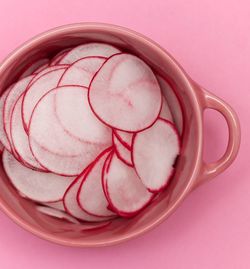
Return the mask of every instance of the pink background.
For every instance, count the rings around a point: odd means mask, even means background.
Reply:
[[[144,236],[118,246],[99,249],[77,249],[58,246],[37,238],[17,226],[0,211],[0,268],[6,269],[27,268],[47,268],[110,268],[199,268],[250,268],[250,179],[249,147],[250,125],[249,119],[250,113],[250,7],[249,0],[222,0],[218,1],[204,0],[129,0],[125,1],[113,0],[53,0],[47,1],[21,0],[0,0],[0,61],[18,45],[38,33],[59,25],[75,22],[86,21],[108,22],[125,26],[140,32],[152,38],[173,54],[191,76],[203,86],[230,103],[235,109],[240,117],[242,128],[242,144],[239,156],[233,165],[224,173],[209,183],[202,186],[189,196],[173,216],[154,230]],[[206,115],[205,123],[206,135],[206,160],[212,160],[218,158],[225,148],[227,131],[224,121],[219,114],[209,111]]]

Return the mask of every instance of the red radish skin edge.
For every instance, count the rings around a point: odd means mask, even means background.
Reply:
[[[89,212],[81,206],[80,200],[79,195],[80,197],[80,193],[83,183],[85,180],[88,174],[91,170],[92,168],[101,157],[106,153],[110,151],[112,152],[113,147],[110,147],[105,150],[99,155],[97,157],[88,167],[89,168],[87,172],[87,170],[85,170],[86,172],[84,177],[81,183],[77,193],[77,202],[80,208],[85,212],[90,215],[97,217],[110,217],[108,216],[102,216],[94,214],[90,212]],[[117,216],[111,215],[110,218],[116,217]],[[110,152],[107,157],[108,159],[110,155]],[[106,161],[105,159],[104,166]],[[109,206],[106,207],[109,209]],[[101,178],[103,177],[101,174]],[[103,188],[104,194],[105,192]],[[102,172],[103,174],[103,169]],[[101,180],[103,183],[102,179]],[[102,185],[103,187],[103,184]]]
[[[111,152],[109,156],[107,158],[104,164],[102,174],[102,182],[105,194],[110,206],[114,212],[115,212],[120,216],[126,218],[131,218],[138,214],[142,211],[151,203],[154,198],[156,194],[155,193],[151,193],[153,194],[152,196],[146,204],[138,210],[130,213],[121,211],[115,207],[109,197],[108,189],[107,187],[104,179],[105,171],[108,171],[110,166],[112,154],[113,155],[116,152]]]
[[[132,146],[126,143],[117,132],[116,129],[113,129],[114,134],[121,143],[125,147],[129,150],[133,149],[132,148]],[[128,132],[131,133],[133,132]]]
[[[92,83],[95,78],[99,72],[102,68],[105,63],[111,58],[117,55],[126,54],[123,52],[119,53],[114,54],[108,58],[107,59],[103,64],[101,68],[96,72],[91,81],[89,86],[88,97],[88,101],[91,109],[95,116],[104,124],[114,130],[114,127],[107,123],[102,120],[97,114],[94,110],[92,105],[90,101],[90,91]],[[143,129],[137,130],[139,131],[143,131],[151,127],[157,120],[160,114],[162,108],[163,102],[162,93],[161,96],[161,103],[160,107],[159,112],[156,118],[152,124],[148,126]],[[116,130],[117,130],[129,133],[135,133],[135,131],[124,130],[117,128],[115,128]]]
[[[177,155],[175,161],[173,165],[173,169],[172,172],[167,179],[166,183],[159,188],[160,189],[155,190],[155,189],[153,190],[149,188],[147,188],[148,191],[156,195],[157,194],[163,190],[167,187],[171,179],[172,178],[173,178],[176,171],[175,167],[178,159],[180,155],[181,154]],[[178,139],[179,149],[179,153],[181,150],[181,139],[179,134],[178,131],[173,123],[165,119],[159,118],[157,119],[160,120],[161,120],[167,123],[172,127],[176,134]],[[132,153],[131,155],[132,161],[134,164],[133,149],[134,141],[136,137],[136,135],[135,135],[132,140]],[[135,169],[136,172],[139,178],[141,178],[140,177]],[[140,133],[139,131],[138,133]]]

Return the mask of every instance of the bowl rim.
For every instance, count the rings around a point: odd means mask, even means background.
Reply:
[[[114,33],[122,33],[138,40],[139,39],[144,43],[152,48],[160,54],[162,58],[168,61],[179,75],[183,81],[193,107],[194,112],[193,116],[195,116],[197,124],[198,139],[197,142],[197,151],[196,158],[193,165],[194,168],[191,174],[188,182],[184,189],[178,198],[168,210],[159,215],[156,221],[135,232],[131,232],[122,236],[115,240],[110,239],[97,242],[86,242],[70,240],[64,240],[55,235],[55,237],[27,223],[10,208],[6,205],[0,197],[0,207],[5,214],[17,224],[26,230],[39,237],[48,241],[61,245],[79,247],[97,247],[114,245],[129,240],[143,234],[152,229],[164,221],[167,217],[173,213],[176,208],[183,200],[192,189],[192,187],[196,180],[201,168],[202,158],[202,140],[203,136],[202,127],[202,108],[199,99],[201,98],[197,93],[197,89],[189,76],[175,59],[163,48],[158,44],[149,38],[137,32],[124,27],[112,24],[92,22],[84,22],[80,23],[68,24],[54,28],[37,35],[25,42],[6,57],[0,65],[0,76],[14,60],[26,51],[30,50],[30,46],[35,46],[40,42],[49,38],[52,38],[62,33],[80,31],[111,31]]]

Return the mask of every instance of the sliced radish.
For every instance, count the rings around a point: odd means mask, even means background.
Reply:
[[[30,118],[35,106],[41,97],[45,94],[52,89],[56,87],[61,77],[65,70],[63,67],[62,69],[54,70],[50,72],[46,73],[39,78],[39,79],[35,80],[33,84],[29,86],[29,87],[25,93],[25,95],[23,101],[22,109],[24,125],[25,125],[25,129],[28,130],[29,122],[30,122]]]
[[[167,184],[174,171],[173,165],[174,165],[176,159],[180,152],[180,142],[179,138],[178,133],[174,126],[171,122],[162,119],[158,119],[154,125],[150,128],[141,132],[136,134],[133,143],[133,148],[132,152],[133,162],[137,173],[143,183],[149,190],[153,192],[157,192],[163,189]]]
[[[61,59],[60,64],[71,64],[80,59],[83,58],[91,56],[105,57],[106,58],[110,57],[110,56],[121,52],[120,50],[111,45],[103,43],[89,43],[81,45],[80,45],[74,48],[70,51]]]
[[[36,207],[38,211],[49,216],[54,217],[59,219],[63,219],[68,221],[72,223],[79,224],[79,221],[78,221],[74,218],[70,216],[66,213],[56,209],[44,206],[38,206]]]
[[[171,112],[173,117],[174,123],[175,123],[180,135],[182,135],[183,129],[183,123],[184,125],[183,117],[183,113],[181,105],[179,100],[174,91],[171,87],[170,85],[165,79],[158,75],[157,78],[159,83],[162,90],[163,95],[165,96],[169,106]]]
[[[151,200],[153,198],[153,194],[148,191],[143,184],[133,168],[127,165],[118,158],[116,154],[112,154],[108,162],[105,162],[103,173],[103,184],[107,198],[109,202],[112,207],[120,216],[129,217],[134,215],[144,208]]]
[[[72,48],[67,48],[63,50],[56,54],[52,59],[50,63],[50,66],[58,65],[61,60],[71,49]]]
[[[4,125],[4,129],[6,133],[8,139],[11,141],[10,126],[10,121],[13,109],[16,102],[19,97],[23,94],[32,78],[35,76],[33,75],[31,76],[30,76],[18,81],[12,88],[8,95],[7,96],[4,103],[3,115]]]
[[[92,143],[97,144],[110,145],[111,141],[112,133],[110,128],[105,125],[100,121],[96,118],[89,105],[88,100],[88,89],[84,87],[70,86],[62,86],[57,92],[55,96],[55,107],[56,115],[60,123],[67,132],[74,137],[85,143]]]
[[[91,81],[96,72],[98,71],[103,64],[105,62],[106,58],[100,57],[86,57],[75,62],[66,70],[61,79],[58,85],[60,86],[67,85],[77,85],[82,86],[89,87]]]
[[[32,73],[35,74],[39,74],[37,73],[41,72],[45,69],[49,67],[49,62],[46,63],[38,68]]]
[[[104,163],[112,149],[108,149],[103,152],[95,161],[93,165],[86,173],[82,181],[78,194],[78,201],[83,210],[90,214],[95,216],[106,217],[114,216],[114,213],[108,209],[108,202],[105,196],[102,185],[102,172]]]
[[[36,61],[28,66],[25,70],[20,77],[20,79],[24,78],[31,75],[32,73],[40,67],[44,65],[49,62],[49,59],[45,58],[43,59],[41,59]]]
[[[135,133],[131,133],[118,130],[114,129],[113,131],[116,136],[119,140],[127,149],[131,150],[132,146],[132,142],[134,134]]]
[[[4,129],[4,125],[3,112],[5,100],[11,90],[13,86],[10,86],[2,95],[0,98],[0,140],[4,147],[10,152],[11,152],[11,146],[6,134],[5,130]]]
[[[92,134],[93,137],[89,136],[83,141],[77,139],[64,130],[55,114],[55,98],[58,98],[57,94],[63,94],[68,91],[70,96],[75,94],[83,100],[84,96],[86,96],[86,89],[82,87],[72,86],[66,86],[64,87],[59,87],[50,91],[38,102],[33,112],[30,124],[29,135],[30,144],[32,152],[41,165],[53,172],[58,174],[71,176],[80,174],[104,149],[111,146],[111,138],[104,136],[102,140],[97,140],[99,134]],[[68,102],[74,107],[76,107],[74,103]],[[76,120],[73,117],[72,120]]]
[[[94,222],[99,222],[105,220],[105,218],[94,216],[89,214],[80,207],[77,200],[77,195],[82,182],[88,169],[87,169],[80,175],[75,180],[68,189],[65,194],[63,199],[64,205],[66,212],[80,220]]]
[[[91,107],[98,118],[110,126],[114,128],[126,131],[133,132],[142,130],[152,125],[157,118],[160,112],[162,99],[160,87],[151,69],[139,58],[129,54],[123,53],[112,56],[108,59],[94,77],[91,83],[89,93],[89,100]]]
[[[47,173],[35,171],[26,167],[21,164],[6,150],[5,150],[2,158],[4,169],[10,180],[16,189],[26,197],[35,201],[40,202],[49,202],[61,200],[66,190],[73,181],[75,179],[71,177],[65,177],[56,175],[51,173]]]
[[[27,164],[32,167],[41,170],[46,171],[46,169],[41,166],[36,160],[33,155],[30,149],[28,136],[24,129],[22,120],[22,116],[21,109],[22,105],[23,95],[21,95],[17,101],[13,109],[10,121],[11,121],[10,131],[11,135],[11,141],[15,150],[19,156],[24,162],[26,164]]]
[[[160,118],[173,122],[173,118],[171,112],[167,101],[165,97],[163,95],[162,99],[163,101],[161,110],[160,114]]]
[[[118,157],[119,158],[127,164],[127,165],[132,166],[133,166],[131,151],[123,145],[121,141],[113,134],[113,145],[114,143],[116,153]]]
[[[64,205],[62,200],[54,202],[43,203],[44,205],[58,210],[64,211],[65,209],[64,210]]]

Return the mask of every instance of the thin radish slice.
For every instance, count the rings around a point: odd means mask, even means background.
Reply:
[[[4,129],[8,138],[10,142],[11,140],[10,125],[10,121],[13,109],[15,104],[17,100],[25,91],[29,83],[34,76],[33,74],[32,76],[30,76],[18,81],[12,88],[11,90],[7,96],[4,103],[3,115],[4,125]]]
[[[51,202],[61,200],[66,190],[73,181],[75,179],[71,177],[66,177],[60,176],[50,173],[46,173],[35,171],[26,167],[21,164],[5,149],[2,159],[5,171],[14,187],[21,193],[26,197],[35,201],[40,202]]]
[[[132,142],[134,134],[135,133],[131,133],[118,130],[114,129],[113,131],[116,136],[119,140],[127,149],[131,150],[132,146]]]
[[[133,162],[135,166],[136,171],[143,183],[149,190],[153,192],[157,192],[163,189],[167,184],[174,171],[173,165],[174,165],[176,159],[180,152],[180,141],[177,130],[171,122],[162,119],[158,119],[156,123],[150,128],[141,132],[136,134],[133,143],[133,148],[132,152]]]
[[[95,216],[89,214],[80,207],[77,200],[77,195],[82,182],[88,169],[87,169],[80,175],[75,180],[68,189],[65,194],[63,199],[64,205],[66,212],[67,212],[74,217],[80,220],[92,222],[99,222],[105,220],[106,218],[99,217]]]
[[[179,100],[174,91],[171,87],[169,83],[163,78],[161,76],[157,75],[157,78],[161,88],[163,95],[165,96],[169,106],[170,110],[172,114],[174,123],[175,123],[180,135],[182,135],[184,122],[183,119],[183,113],[181,105]]]
[[[112,154],[108,162],[105,162],[103,173],[103,184],[107,198],[109,202],[112,207],[120,216],[129,217],[133,216],[141,210],[150,202],[154,195],[147,190],[143,184],[133,168],[127,165],[118,158],[116,154]]]
[[[82,209],[88,213],[95,216],[103,217],[107,217],[114,216],[114,213],[108,209],[108,202],[105,196],[102,185],[102,172],[104,163],[111,151],[111,147],[110,149],[106,150],[100,154],[91,167],[86,173],[83,179],[79,190],[77,199]]]
[[[30,82],[28,87],[32,85],[35,81],[47,73],[49,73],[49,72],[61,69],[65,68],[64,69],[68,68],[67,67],[67,65],[53,65],[55,66],[50,66],[41,71],[34,76],[34,77]]]
[[[38,68],[32,73],[34,74],[38,74],[38,73],[43,71],[45,69],[49,67],[49,63],[48,62]]]
[[[80,45],[74,48],[70,51],[61,59],[60,64],[71,64],[82,58],[88,57],[91,56],[98,56],[107,58],[113,55],[121,52],[120,50],[113,46],[108,44],[102,43],[89,43],[81,45]]]
[[[24,162],[26,164],[36,169],[37,169],[44,171],[48,171],[40,165],[36,160],[33,155],[30,149],[28,136],[24,129],[22,120],[22,116],[21,109],[22,105],[23,95],[21,95],[17,101],[13,109],[11,119],[10,118],[11,124],[10,129],[11,137],[11,141],[14,148],[17,153]]]
[[[110,145],[112,137],[111,129],[105,125],[100,121],[96,118],[89,105],[88,100],[88,89],[84,87],[70,86],[62,86],[57,92],[55,96],[55,107],[56,115],[60,123],[67,132],[74,137],[85,143],[90,143],[106,145]]]
[[[139,131],[149,127],[155,122],[160,112],[162,99],[161,91],[153,72],[142,60],[135,56],[125,53],[117,54],[111,57],[105,62],[100,70],[95,75],[91,83],[89,93],[89,100],[91,107],[98,118],[105,123],[113,128],[131,132]]]
[[[75,62],[66,70],[61,79],[58,85],[60,86],[67,85],[75,85],[89,87],[91,81],[96,72],[98,71],[103,64],[105,62],[106,58],[100,57],[86,57]]]
[[[98,134],[93,134],[93,138],[88,137],[89,140],[81,141],[66,132],[63,128],[55,114],[55,100],[57,93],[64,94],[67,90],[72,95],[77,95],[81,101],[86,93],[86,89],[82,87],[72,86],[67,86],[63,87],[59,87],[50,91],[39,101],[34,110],[32,115],[29,132],[29,139],[32,152],[41,165],[53,172],[58,174],[71,176],[80,174],[89,164],[94,161],[101,152],[112,144],[111,138],[105,137],[104,136],[102,141],[96,140]],[[69,102],[74,107],[76,105]]]
[[[164,96],[162,97],[163,101],[161,110],[160,115],[159,117],[166,120],[173,122],[173,118],[171,112],[167,101],[165,97]]]
[[[38,211],[49,216],[54,217],[59,219],[63,219],[75,224],[79,224],[79,221],[78,221],[74,218],[70,216],[66,213],[56,209],[44,206],[38,206],[36,207]]]
[[[43,59],[41,59],[36,61],[28,66],[25,70],[20,77],[20,79],[24,78],[31,75],[32,73],[40,67],[49,62],[49,59],[45,58]]]
[[[63,67],[62,69],[54,70],[44,74],[39,79],[35,80],[33,84],[29,86],[29,87],[25,93],[22,106],[23,119],[25,127],[25,130],[28,130],[29,123],[30,121],[31,115],[35,107],[35,106],[41,97],[52,89],[56,87],[61,77],[65,70]]]
[[[45,206],[59,210],[64,211],[64,209],[65,211],[64,206],[62,199],[61,201],[51,202],[47,203],[43,203]]]
[[[114,143],[116,153],[118,157],[119,158],[127,164],[127,165],[132,166],[133,166],[131,151],[123,145],[119,139],[113,133],[113,145]]]
[[[11,152],[11,146],[6,134],[5,130],[4,129],[4,125],[3,112],[5,100],[7,96],[11,90],[13,86],[10,86],[2,95],[0,98],[0,140],[4,147],[10,152]]]
[[[67,48],[63,50],[58,53],[51,59],[50,66],[53,66],[59,64],[59,63],[64,56],[71,50],[71,48]]]

